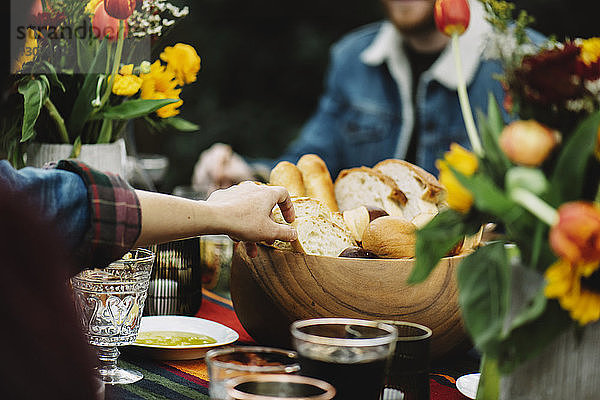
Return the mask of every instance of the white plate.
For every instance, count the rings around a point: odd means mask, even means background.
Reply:
[[[147,316],[142,318],[139,332],[160,331],[172,331],[187,332],[207,335],[215,339],[216,343],[197,345],[169,346],[134,343],[131,345],[153,358],[165,360],[186,360],[202,358],[207,351],[215,347],[226,345],[235,342],[239,337],[238,333],[232,329],[219,323],[201,318],[182,316],[166,315],[168,316]]]
[[[480,377],[480,373],[474,373],[459,377],[456,381],[456,386],[459,391],[460,392],[467,397],[475,400]]]

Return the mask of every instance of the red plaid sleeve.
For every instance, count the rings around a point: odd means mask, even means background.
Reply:
[[[117,175],[98,171],[77,160],[60,160],[55,168],[71,171],[79,175],[87,185],[90,208],[90,218],[91,226],[85,238],[83,247],[80,254],[86,266],[103,266],[119,258],[132,248],[140,234],[141,228],[141,210],[138,198],[133,188],[123,179]]]

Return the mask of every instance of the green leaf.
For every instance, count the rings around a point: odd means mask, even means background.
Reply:
[[[169,118],[163,119],[164,123],[180,131],[187,132],[192,132],[197,131],[201,128],[196,124],[179,117],[171,117]]]
[[[476,347],[484,352],[493,355],[497,353],[498,340],[502,331],[503,322],[509,309],[510,289],[510,270],[503,242],[495,242],[479,248],[473,253],[464,259],[459,266],[458,271],[459,300],[465,325]]]
[[[106,107],[100,112],[95,115],[92,119],[101,119],[128,120],[144,116],[157,110],[162,107],[179,101],[179,99],[135,99],[126,101],[118,105],[110,107]]]
[[[104,144],[110,143],[110,142],[112,135],[113,125],[112,120],[108,119],[103,119],[102,123],[98,139],[97,138],[97,143],[106,143]]]
[[[518,206],[506,195],[504,191],[497,186],[490,177],[484,174],[476,174],[470,177],[467,177],[451,167],[452,171],[463,186],[473,194],[475,204],[480,211],[499,216],[510,215]]]
[[[77,63],[80,72],[90,71],[94,57],[93,48],[90,44],[89,40],[87,40],[80,38],[76,36],[76,41]]]
[[[107,54],[107,40],[103,40],[100,45],[86,76],[84,82],[74,103],[73,108],[68,123],[68,130],[71,135],[80,135],[83,128],[93,110],[92,101],[96,96],[96,88],[99,76],[100,75],[94,71],[98,71],[101,65],[104,65]]]
[[[579,199],[581,195],[586,176],[586,170],[591,159],[596,145],[597,139],[598,128],[600,124],[600,110],[587,118],[580,124],[571,137],[565,144],[556,163],[553,175],[550,181],[550,195],[548,199],[551,205],[557,206],[564,202]]]
[[[37,79],[31,79],[21,83],[18,88],[19,93],[23,94],[24,100],[24,108],[23,121],[21,135],[21,142],[25,142],[31,139],[35,136],[35,132],[34,127],[42,107],[48,96],[48,87],[45,80]]]
[[[48,70],[49,71],[45,74],[49,77],[50,83],[51,83],[55,86],[59,87],[62,91],[63,93],[66,92],[65,86],[64,85],[59,79],[56,70],[52,64],[45,60],[44,59],[43,64]]]
[[[488,93],[488,115],[487,117],[488,121],[488,125],[490,129],[490,133],[498,140],[499,137],[504,129],[505,125],[500,108],[492,92]]]
[[[408,283],[413,284],[423,282],[429,275],[437,265],[441,258],[445,256],[467,233],[467,228],[460,213],[449,209],[441,212],[434,217],[427,225],[417,231],[416,250],[416,256],[415,265],[408,279]]]

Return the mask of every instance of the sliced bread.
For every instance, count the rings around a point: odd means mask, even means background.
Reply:
[[[310,254],[329,255],[337,249],[337,245],[346,244],[350,244],[347,247],[356,245],[351,233],[347,226],[341,213],[332,211],[324,204],[320,201],[316,199],[308,197],[298,197],[292,196],[292,202],[294,206],[295,216],[295,221],[291,224],[295,226],[298,232],[298,241],[290,242],[275,241],[272,246],[284,250],[294,250]],[[272,218],[279,223],[286,223],[278,207],[275,207],[272,213]],[[313,244],[313,240],[315,236],[320,238],[323,243],[318,247]],[[310,220],[315,220],[317,223],[310,223]]]
[[[298,239],[291,243],[294,250],[308,254],[336,257],[344,250],[349,247],[353,247],[357,245],[352,236],[347,230],[339,226],[330,220],[320,217],[302,217],[296,219],[292,224],[296,228],[298,235]]]
[[[384,209],[389,215],[398,216],[403,216],[403,208],[407,200],[406,196],[400,189],[393,179],[378,171],[367,167],[361,167],[342,170],[335,181],[334,190],[339,209],[341,212],[363,206],[374,206]]]
[[[423,169],[417,166],[403,160],[393,159],[389,159],[378,163],[372,168],[393,179],[397,186],[406,196],[407,200],[403,207],[404,218],[411,221],[418,216],[421,220],[424,215],[434,215],[438,213],[438,208],[445,198],[445,189],[434,176]]]

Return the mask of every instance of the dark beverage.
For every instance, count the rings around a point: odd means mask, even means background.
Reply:
[[[386,360],[385,358],[362,362],[343,363],[332,361],[325,361],[312,359],[300,355],[299,359],[302,375],[318,378],[330,383],[335,387],[337,393],[334,399],[339,400],[378,400],[384,383]]]
[[[326,391],[318,387],[306,383],[286,382],[272,382],[266,381],[264,382],[245,382],[235,386],[234,388],[244,393],[265,396],[275,396],[285,398],[295,398],[313,396],[319,396],[327,392]]]
[[[404,395],[403,400],[430,400],[429,374],[427,370],[421,371],[399,373],[395,374],[392,378],[393,383],[386,383],[386,387],[402,391],[403,395]]]

